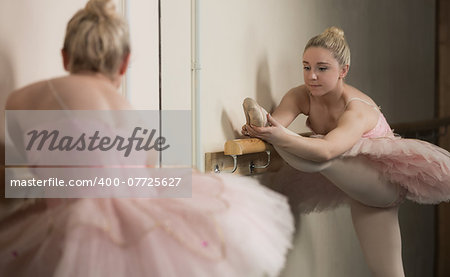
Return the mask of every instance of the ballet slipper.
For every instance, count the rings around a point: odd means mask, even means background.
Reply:
[[[260,127],[263,127],[268,125],[267,118],[267,111],[258,104],[254,99],[250,98],[246,98],[243,103],[243,107],[246,118],[246,120],[247,124]]]

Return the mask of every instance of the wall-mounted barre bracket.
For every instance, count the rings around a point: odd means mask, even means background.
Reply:
[[[256,138],[244,138],[240,139],[228,140],[224,145],[224,152],[211,152],[205,153],[205,171],[219,173],[230,172],[245,175],[249,175],[263,173],[269,171],[275,171],[279,169],[284,162],[275,150],[272,145],[267,143],[260,139]],[[309,136],[313,133],[303,133],[304,136]],[[230,155],[233,159],[233,164],[232,166],[229,157]],[[234,166],[231,171],[228,169]]]
[[[250,173],[253,173],[255,168],[267,168],[270,164],[270,154],[271,154],[270,150],[266,150],[265,152],[266,152],[268,157],[267,158],[267,163],[265,165],[259,166],[254,164],[253,161],[250,163]]]
[[[233,159],[233,169],[231,170],[226,171],[224,170],[221,171],[218,164],[215,165],[214,169],[214,173],[234,173],[236,171],[238,163],[237,162],[237,155],[230,155]]]
[[[233,173],[237,171],[241,174],[252,174],[257,173],[254,169],[264,169],[270,166],[271,160],[271,146],[260,139],[254,138],[250,138],[246,139],[240,139],[230,140],[225,143],[223,155],[220,159],[217,153],[209,153],[209,168],[213,166],[212,170],[216,173]],[[224,170],[226,164],[230,163],[226,161],[225,156],[231,156],[233,159],[233,168],[230,170]],[[261,153],[265,152],[268,157],[264,159]],[[213,165],[211,163],[213,159],[215,161]],[[242,158],[237,157],[242,155]],[[248,167],[245,170],[244,166]],[[256,165],[258,164],[264,164],[262,165]]]

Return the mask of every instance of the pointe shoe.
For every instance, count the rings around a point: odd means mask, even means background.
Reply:
[[[254,99],[250,98],[246,98],[243,103],[243,107],[246,118],[246,120],[247,124],[260,127],[267,126],[267,114],[268,114],[266,110],[260,106],[259,105]]]

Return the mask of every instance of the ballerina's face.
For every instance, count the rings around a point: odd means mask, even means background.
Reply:
[[[346,74],[348,67],[342,67],[334,57],[331,51],[321,47],[310,47],[304,52],[303,59],[303,71],[305,84],[312,95],[317,96],[321,96],[336,88],[339,82]]]

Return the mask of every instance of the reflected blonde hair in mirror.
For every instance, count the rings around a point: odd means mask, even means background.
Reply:
[[[333,55],[338,62],[341,66],[350,65],[350,50],[344,36],[344,31],[341,29],[333,26],[328,28],[322,33],[310,39],[306,45],[304,51],[311,47],[321,47],[327,49],[332,52]]]
[[[74,73],[85,71],[99,72],[110,77],[117,74],[125,56],[130,53],[130,47],[128,26],[126,22],[116,11],[114,3],[110,0],[90,0],[86,5],[84,9],[79,10],[72,18],[67,25],[63,49],[66,53],[68,57],[68,61],[67,68],[69,72]]]

